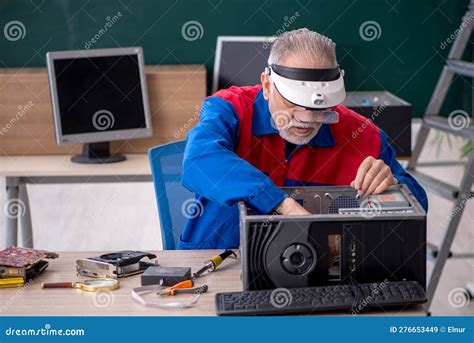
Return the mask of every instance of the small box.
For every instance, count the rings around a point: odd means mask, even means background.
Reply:
[[[160,281],[163,280],[163,286],[171,286],[179,282],[191,279],[191,268],[187,267],[171,267],[153,266],[148,268],[147,268],[141,277],[141,282],[142,286],[152,285],[156,285],[160,284]]]
[[[394,149],[398,157],[407,158],[411,157],[411,132],[412,110],[412,105],[400,98],[386,91],[361,91],[359,92],[348,92],[346,99],[343,104],[346,107],[371,120],[387,134],[390,143]],[[357,132],[352,133],[357,135]]]

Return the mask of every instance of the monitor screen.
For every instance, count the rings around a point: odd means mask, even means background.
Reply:
[[[54,73],[62,135],[68,135],[145,128],[146,124],[145,111],[143,100],[139,66],[138,55],[132,54],[128,55],[102,56],[54,59]]]
[[[248,86],[255,85],[260,83],[260,76],[266,67],[272,43],[269,37],[219,37],[216,55],[216,63],[213,85],[213,91],[234,86]]]

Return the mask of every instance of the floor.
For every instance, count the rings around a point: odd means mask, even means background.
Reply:
[[[146,183],[113,184],[29,186],[29,191],[33,225],[35,246],[42,249],[58,251],[79,250],[88,251],[106,251],[126,249],[155,250],[162,248],[159,223],[152,184]],[[432,315],[474,315],[474,301],[459,307],[454,298],[458,287],[464,287],[467,281],[474,281],[474,261],[470,259],[455,259],[448,261],[432,306]],[[450,202],[429,193],[428,232],[429,241],[436,243],[440,239],[444,228],[441,224],[445,221],[451,210]],[[454,252],[474,252],[474,246],[474,204],[471,200],[467,205],[453,247]],[[452,141],[452,147],[445,143],[438,147],[433,142],[435,136],[431,133],[429,146],[423,153],[422,160],[451,159],[458,157],[461,141]],[[449,183],[457,184],[462,176],[462,167],[430,167],[423,170]],[[0,226],[2,230],[0,237],[0,245],[3,246],[4,213],[0,210]],[[0,189],[5,189],[4,179],[0,178]],[[4,198],[0,196],[0,208],[4,208]],[[415,122],[413,129],[414,138],[418,127]]]

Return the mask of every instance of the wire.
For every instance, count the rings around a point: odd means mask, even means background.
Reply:
[[[185,302],[154,302],[146,301],[142,296],[142,295],[162,289],[162,286],[158,285],[149,285],[135,288],[131,290],[132,298],[144,306],[149,307],[159,308],[174,309],[181,309],[190,308],[196,306],[199,298],[203,292],[203,287],[199,287],[199,288],[192,296],[192,298]],[[202,285],[207,287],[207,284]]]
[[[352,304],[352,310],[357,309],[357,308],[362,306],[363,298],[363,292],[359,284],[352,275],[349,275],[349,283],[353,292],[354,296],[354,300]]]

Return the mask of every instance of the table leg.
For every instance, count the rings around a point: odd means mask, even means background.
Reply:
[[[24,210],[23,213],[19,213],[20,217],[20,224],[22,235],[22,246],[24,247],[33,248],[33,236],[31,218],[31,213],[28,196],[27,188],[26,184],[22,183],[19,186],[19,194],[20,204],[24,206]]]
[[[18,178],[14,177],[6,177],[6,201],[4,206],[5,224],[5,236],[4,247],[17,246],[18,226],[18,215],[22,213],[20,211],[21,204],[18,198],[19,193],[18,184]]]

